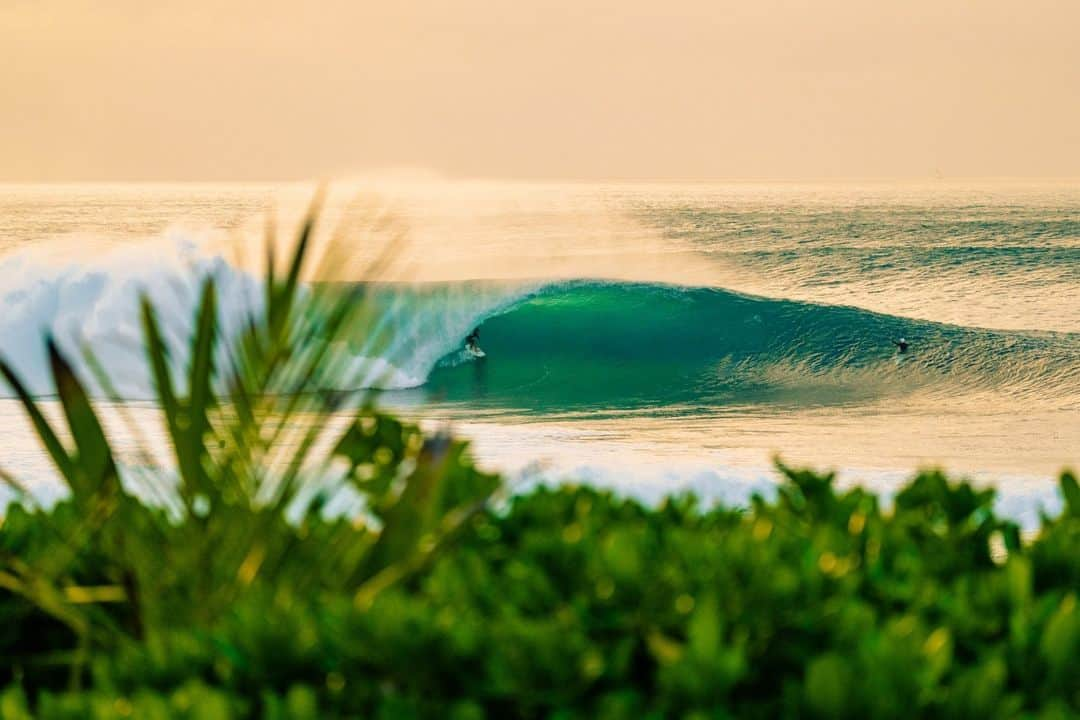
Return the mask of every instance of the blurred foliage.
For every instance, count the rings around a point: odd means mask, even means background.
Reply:
[[[0,530],[0,718],[362,718],[909,718],[1064,718],[1080,716],[1080,488],[1072,474],[1060,478],[1065,510],[1028,539],[992,511],[993,493],[925,471],[903,488],[887,510],[866,490],[838,490],[831,476],[786,468],[775,501],[756,497],[748,509],[703,508],[688,495],[651,507],[590,487],[537,488],[497,505],[489,502],[500,480],[473,467],[465,444],[442,434],[430,435],[364,405],[351,409],[317,387],[334,372],[333,339],[356,329],[354,312],[364,298],[305,294],[298,282],[310,220],[284,275],[268,260],[267,300],[237,339],[219,333],[213,280],[205,281],[183,372],[177,372],[152,305],[142,306],[146,349],[176,470],[152,469],[140,493],[129,490],[83,383],[54,343],[48,349],[64,424],[55,427],[8,366],[2,366],[70,493],[47,510],[24,495],[6,510]],[[362,501],[346,515],[327,513],[327,504],[344,492]]]
[[[421,566],[390,549],[406,539],[387,540],[376,553],[396,510],[377,510],[385,529],[317,515],[266,524],[265,536],[284,547],[272,572],[258,573],[240,589],[223,563],[198,568],[190,529],[132,501],[117,524],[117,539],[86,542],[81,553],[69,553],[64,538],[83,531],[75,502],[64,502],[47,512],[10,507],[0,534],[8,574],[55,589],[56,596],[21,591],[0,593],[6,690],[0,701],[0,717],[178,717],[544,717],[814,717],[1069,718],[1080,714],[1080,556],[1080,506],[1070,501],[1061,517],[1044,519],[1039,535],[1021,542],[1014,525],[992,514],[992,494],[931,472],[919,475],[898,494],[890,511],[863,490],[836,491],[830,477],[786,469],[777,501],[756,500],[748,510],[700,509],[692,497],[675,497],[654,508],[589,487],[538,488],[472,514],[452,540]],[[370,592],[372,580],[404,559],[410,571]],[[110,595],[109,587],[123,587],[126,567],[140,595]],[[231,601],[210,613],[202,600],[227,590]],[[69,672],[79,657],[86,674],[74,685]],[[403,427],[375,415],[375,426]],[[381,445],[352,462],[371,461]],[[388,431],[390,447],[402,436]]]

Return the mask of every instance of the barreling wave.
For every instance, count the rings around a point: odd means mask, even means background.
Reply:
[[[825,403],[859,402],[919,393],[943,397],[986,391],[1061,404],[1075,404],[1080,390],[1080,334],[987,331],[914,320],[845,307],[748,296],[716,288],[689,288],[643,283],[615,283],[582,280],[539,287],[477,321],[488,359],[466,370],[457,349],[469,323],[428,379],[428,388],[449,400],[468,398],[538,410],[572,409],[585,406],[623,408],[667,405],[702,408],[763,403]],[[891,340],[904,336],[912,347],[900,356]]]
[[[656,283],[577,280],[554,282],[472,282],[378,285],[370,295],[372,321],[341,352],[348,368],[326,382],[338,390],[422,388],[424,398],[541,412],[641,408],[702,409],[761,404],[865,402],[921,394],[945,398],[986,391],[1070,407],[1080,399],[1080,334],[991,331],[920,321],[849,307],[749,296],[718,288],[684,287]],[[189,317],[201,277],[212,275],[218,286],[223,330],[238,329],[263,300],[262,280],[184,245],[167,253],[93,266],[36,265],[17,255],[0,262],[0,350],[37,394],[51,394],[40,336],[48,331],[76,361],[83,343],[91,346],[125,398],[151,397],[150,379],[142,359],[137,297],[147,293],[165,319]],[[182,368],[189,328],[173,324],[168,339],[178,371]],[[480,363],[463,351],[463,339],[476,326],[488,357]],[[912,349],[899,356],[890,341],[906,336]]]

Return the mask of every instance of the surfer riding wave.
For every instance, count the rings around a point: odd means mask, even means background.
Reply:
[[[477,326],[465,339],[465,350],[475,357],[480,358],[485,356],[485,352],[480,348],[478,343],[479,337],[479,329]]]

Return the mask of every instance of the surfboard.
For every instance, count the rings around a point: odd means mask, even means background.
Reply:
[[[485,352],[477,346],[471,345],[465,348],[468,353],[474,357],[478,358],[482,358],[486,356]]]

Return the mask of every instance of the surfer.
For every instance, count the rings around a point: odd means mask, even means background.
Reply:
[[[910,344],[902,337],[897,340],[893,340],[892,343],[897,346],[899,354],[907,353],[906,352]]]
[[[483,357],[485,353],[481,349],[478,344],[479,334],[479,328],[477,327],[465,338],[465,349],[474,356]]]

